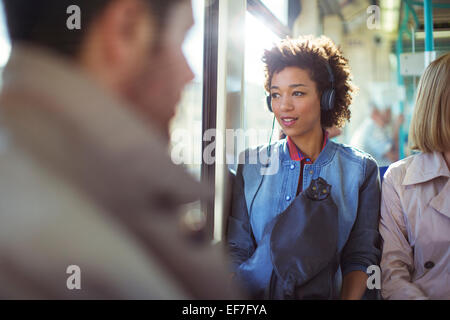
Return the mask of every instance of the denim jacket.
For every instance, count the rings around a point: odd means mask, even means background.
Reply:
[[[264,238],[272,221],[292,203],[296,197],[301,163],[290,159],[287,140],[283,139],[272,144],[246,150],[240,155],[240,162],[234,177],[232,201],[232,210],[228,221],[227,240],[234,268],[242,285],[255,297],[268,297],[264,293],[270,283],[273,267],[270,250],[267,250]],[[331,198],[337,207],[338,223],[337,250],[340,264],[333,281],[336,297],[340,292],[343,276],[352,271],[359,270],[365,272],[370,265],[378,265],[380,258],[380,238],[378,230],[380,202],[380,181],[377,164],[371,156],[352,147],[329,141],[313,164],[305,164],[303,171],[303,185],[305,190],[312,181],[321,177],[331,185]],[[321,233],[321,225],[317,225],[317,237],[327,236]],[[321,251],[314,254],[320,255]]]

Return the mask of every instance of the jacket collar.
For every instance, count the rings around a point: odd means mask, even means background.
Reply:
[[[336,152],[337,148],[337,144],[331,140],[327,140],[327,141],[324,147],[316,160],[313,165],[316,166],[323,166],[331,162]],[[285,138],[279,141],[280,145],[280,160],[282,164],[289,165],[297,161],[291,159],[288,145],[287,138]]]
[[[211,194],[204,186],[200,184],[181,167],[173,164],[168,153],[167,141],[150,123],[146,123],[132,111],[132,107],[100,86],[80,70],[65,59],[47,51],[21,44],[13,47],[11,57],[3,73],[3,87],[1,97],[2,122],[13,140],[18,141],[39,161],[73,180],[91,193],[115,202],[122,206],[140,205],[145,209],[156,195],[157,201],[168,198],[172,204],[182,204],[196,201],[199,197],[206,198]]]
[[[404,185],[410,185],[422,183],[426,182],[441,176],[448,177],[450,178],[450,173],[443,156],[441,152],[433,152],[431,153],[421,153],[413,156],[412,160],[406,171],[406,173],[402,183]]]

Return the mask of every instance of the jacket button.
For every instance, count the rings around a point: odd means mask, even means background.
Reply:
[[[291,164],[290,167],[291,170],[295,169],[295,165],[293,164]]]
[[[312,175],[314,173],[312,169],[311,171],[308,172]]]
[[[290,196],[286,196],[286,201],[288,201],[292,198]]]
[[[430,269],[434,267],[435,266],[434,262],[430,261],[427,261],[424,265],[424,266],[426,269]]]

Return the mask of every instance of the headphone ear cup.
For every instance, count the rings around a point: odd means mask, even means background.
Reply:
[[[272,107],[272,99],[270,95],[269,94],[266,98],[266,101],[268,109],[271,112],[273,112]]]
[[[327,89],[329,90],[325,90],[321,98],[321,107],[323,111],[328,111],[333,109],[334,108],[335,98],[335,90],[333,89]]]
[[[329,110],[333,110],[335,105],[335,91],[333,88],[330,93],[329,104],[329,108],[330,106]]]

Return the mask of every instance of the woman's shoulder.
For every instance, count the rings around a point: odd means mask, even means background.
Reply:
[[[340,156],[346,159],[354,162],[364,167],[367,166],[373,166],[378,167],[376,160],[368,153],[354,146],[342,143],[330,141],[335,145],[336,149]]]
[[[390,165],[386,172],[384,176],[384,181],[385,181],[394,185],[397,185],[402,184],[405,177],[407,173],[408,169],[413,162],[424,155],[420,154],[421,153],[413,155],[398,161]]]

